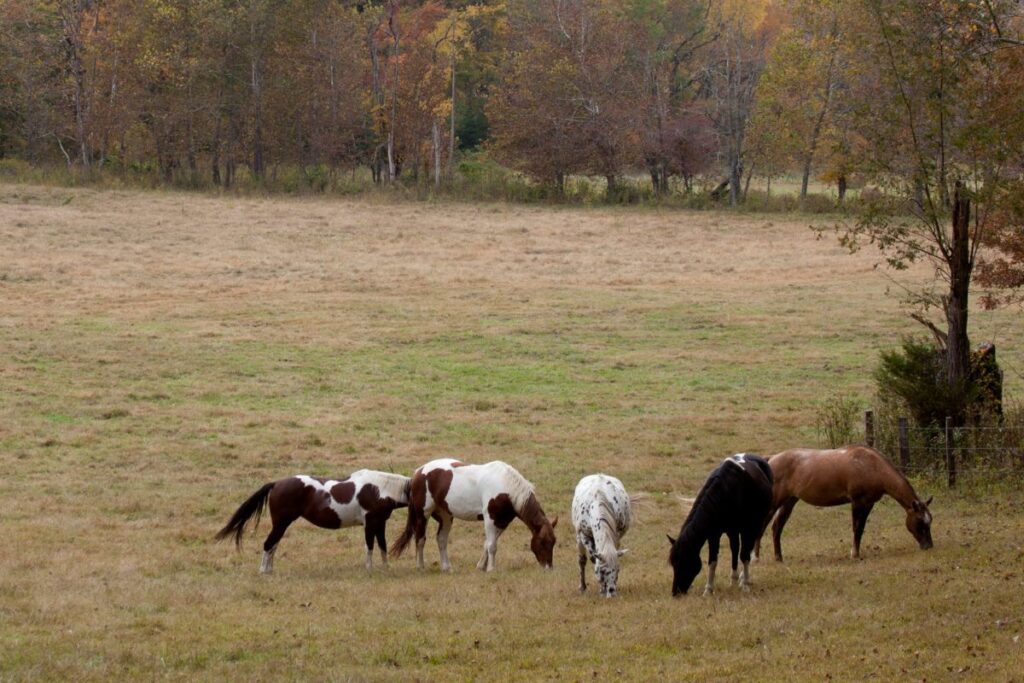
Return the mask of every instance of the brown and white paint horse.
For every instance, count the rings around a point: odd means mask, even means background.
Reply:
[[[240,545],[246,524],[254,516],[257,526],[264,507],[269,507],[273,527],[265,541],[260,573],[272,572],[274,554],[283,535],[292,522],[302,517],[318,527],[332,529],[362,525],[365,531],[366,555],[365,566],[371,570],[374,539],[380,551],[382,563],[387,566],[385,530],[387,520],[395,509],[407,506],[410,478],[401,475],[364,469],[355,472],[346,479],[338,480],[298,475],[265,484],[240,506],[227,524],[215,537],[219,540],[234,534],[236,545]]]
[[[537,499],[532,485],[515,469],[504,462],[496,461],[481,465],[468,465],[453,459],[438,459],[425,464],[414,472],[410,486],[408,523],[404,531],[391,549],[391,557],[398,557],[412,539],[416,539],[417,565],[422,570],[427,518],[432,516],[440,525],[437,536],[442,571],[452,571],[447,551],[448,536],[454,519],[484,521],[485,541],[482,556],[476,567],[481,570],[492,571],[495,567],[495,556],[498,538],[515,518],[521,519],[532,532],[531,548],[538,562],[546,568],[551,569],[557,517],[548,520]]]
[[[894,498],[906,511],[906,527],[918,542],[921,549],[929,549],[933,546],[930,529],[932,517],[928,507],[932,499],[922,501],[904,476],[879,452],[869,447],[852,445],[832,450],[792,449],[770,456],[769,462],[773,475],[773,504],[764,526],[774,517],[772,533],[776,561],[782,561],[781,540],[782,531],[796,503],[801,500],[820,507],[851,504],[853,533],[852,558],[859,559],[861,540],[867,518],[876,502],[885,494]],[[759,555],[759,540],[755,555]]]

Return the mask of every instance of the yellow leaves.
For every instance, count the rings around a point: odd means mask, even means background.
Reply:
[[[765,20],[768,14],[768,10],[771,0],[722,0],[715,9],[718,22],[734,26],[744,33],[753,33]]]

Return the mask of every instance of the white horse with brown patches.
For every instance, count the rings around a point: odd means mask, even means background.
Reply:
[[[580,592],[586,591],[585,570],[588,556],[593,564],[602,597],[614,597],[617,592],[617,580],[619,572],[619,557],[628,551],[619,548],[620,540],[630,527],[632,516],[630,499],[620,479],[604,474],[592,474],[581,479],[575,490],[572,506],[572,523],[576,533],[579,557],[580,579]]]
[[[442,571],[452,571],[447,551],[448,536],[454,519],[484,521],[485,537],[483,553],[477,565],[478,570],[494,570],[498,537],[518,516],[532,532],[531,548],[539,563],[546,568],[551,568],[555,536],[553,531],[558,517],[548,520],[537,499],[532,484],[510,465],[497,461],[481,465],[468,465],[453,459],[438,459],[425,464],[414,472],[410,485],[408,522],[405,530],[390,550],[392,558],[397,558],[412,539],[416,538],[417,566],[424,569],[424,549],[427,518],[432,516],[440,525],[437,536]]]
[[[375,539],[380,552],[382,564],[387,565],[385,526],[393,510],[407,505],[410,479],[401,475],[364,469],[355,472],[348,478],[337,480],[298,475],[265,484],[240,506],[227,524],[216,536],[217,541],[234,534],[236,545],[240,545],[246,524],[254,516],[257,526],[264,507],[269,507],[273,526],[265,541],[260,573],[270,573],[273,568],[273,559],[279,542],[292,522],[301,517],[319,527],[333,529],[362,525],[365,531],[366,555],[365,564],[367,569],[372,569],[372,552]]]

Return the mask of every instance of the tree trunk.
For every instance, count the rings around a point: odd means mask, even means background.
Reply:
[[[262,77],[260,61],[260,52],[257,46],[257,39],[262,40],[262,36],[258,36],[256,12],[255,7],[250,7],[250,48],[251,90],[253,101],[253,135],[252,168],[254,176],[258,179],[262,179],[265,169],[265,164],[262,135],[263,114],[262,107]]]
[[[743,172],[742,161],[737,157],[730,166],[729,185],[729,190],[730,206],[735,207],[739,205],[741,198],[740,194]]]
[[[845,197],[847,190],[847,178],[845,174],[841,174],[838,179],[838,203],[840,206],[844,206]]]
[[[83,44],[82,29],[82,20],[85,9],[82,2],[76,0],[62,4],[61,15],[63,31],[63,39],[67,61],[67,67],[73,82],[73,101],[76,135],[78,139],[80,159],[84,167],[89,168],[91,156],[88,141],[86,118],[85,68],[82,58]]]
[[[389,181],[394,182],[399,175],[398,164],[394,147],[394,134],[397,123],[397,103],[399,95],[400,73],[400,35],[397,25],[397,18],[398,6],[397,1],[393,0],[388,6],[388,27],[393,38],[392,47],[392,58],[394,66],[394,81],[392,85],[392,98],[387,140],[387,152],[389,175]]]
[[[947,374],[950,387],[960,398],[955,407],[954,422],[958,427],[964,423],[965,409],[964,395],[969,381],[970,348],[967,330],[968,320],[969,287],[972,267],[969,248],[970,234],[970,200],[965,195],[962,185],[958,182],[955,189],[952,219],[952,238],[949,252],[950,288],[948,296],[944,302],[948,327],[947,338]]]
[[[439,123],[435,120],[432,129],[433,152],[434,172],[434,181],[435,187],[439,188],[441,184],[441,144]]]
[[[453,179],[454,170],[456,123],[455,107],[456,97],[456,70],[455,51],[453,47],[451,55],[451,101],[450,124],[449,155],[447,166],[447,172],[449,179]]]
[[[605,174],[606,182],[606,200],[611,200],[613,197],[617,189],[617,177],[613,174]]]

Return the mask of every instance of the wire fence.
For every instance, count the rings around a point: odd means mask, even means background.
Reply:
[[[1002,479],[1024,482],[1024,425],[1017,421],[992,420],[987,423],[970,423],[956,428],[949,417],[944,424],[928,427],[911,426],[909,419],[901,417],[877,421],[872,411],[866,411],[864,421],[865,442],[886,454],[906,474],[930,476],[945,479],[948,486],[953,488],[959,480],[994,481]]]

